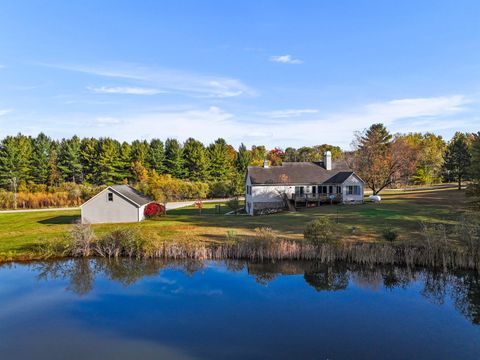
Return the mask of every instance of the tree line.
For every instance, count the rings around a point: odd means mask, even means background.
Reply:
[[[244,179],[247,167],[251,165],[262,165],[266,159],[273,167],[283,162],[312,161],[322,161],[325,150],[331,151],[334,159],[345,159],[376,194],[386,187],[402,184],[430,184],[456,181],[460,187],[463,181],[471,179],[474,189],[480,181],[480,134],[458,133],[447,143],[441,136],[431,133],[392,134],[381,124],[374,124],[363,132],[355,134],[351,151],[343,151],[339,147],[326,144],[309,147],[268,149],[261,144],[248,149],[243,143],[236,149],[221,138],[207,145],[191,137],[184,142],[169,138],[164,142],[159,139],[122,142],[109,138],[80,138],[76,136],[59,140],[53,139],[42,133],[35,137],[23,135],[7,136],[0,141],[0,187],[6,191],[30,193],[56,191],[60,188],[75,189],[74,185],[85,186],[100,186],[123,183],[161,188],[173,187],[194,197],[217,196],[229,196],[243,193]],[[155,189],[146,189],[147,192],[153,193]]]
[[[441,136],[430,133],[391,134],[383,124],[373,124],[372,126],[360,133],[355,134],[352,151],[345,154],[347,160],[375,194],[387,187],[402,184],[421,184],[425,185],[443,182],[454,182],[458,183],[458,189],[462,189],[462,183],[468,180],[471,184],[471,189],[477,188],[480,181],[480,133],[465,133],[457,132],[450,141],[446,142]]]

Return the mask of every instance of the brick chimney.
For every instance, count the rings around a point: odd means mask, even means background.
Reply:
[[[324,154],[324,166],[326,170],[332,170],[332,156],[330,151],[326,151]]]

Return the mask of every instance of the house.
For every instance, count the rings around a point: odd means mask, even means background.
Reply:
[[[114,185],[108,187],[81,205],[81,222],[90,224],[103,223],[115,223],[138,222],[144,220],[144,209],[152,200],[128,185]]]
[[[363,203],[364,181],[352,171],[344,161],[332,161],[331,152],[327,151],[324,155],[324,160],[320,162],[283,162],[281,166],[269,166],[266,161],[263,166],[254,166],[248,167],[246,178],[246,187],[245,202],[246,212],[251,215],[282,209],[286,207],[295,208],[313,206],[318,206],[323,203]]]

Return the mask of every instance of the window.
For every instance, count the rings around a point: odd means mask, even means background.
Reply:
[[[113,193],[108,193],[108,201],[113,201]]]
[[[354,186],[347,186],[347,195],[360,195],[361,191],[360,186],[356,185],[352,185]]]
[[[315,195],[316,195],[317,191],[317,186],[312,186],[312,194]]]
[[[327,193],[332,194],[333,192],[333,186],[330,185],[329,188],[329,192]]]
[[[295,189],[295,195],[300,195],[300,196],[304,195],[305,191],[303,186],[296,186]]]
[[[327,186],[322,186],[322,192],[323,194],[327,194]]]
[[[252,186],[248,185],[247,184],[246,191],[247,195],[252,195]]]
[[[341,186],[337,186],[336,188],[336,192],[337,194],[341,194],[342,193],[342,189]]]

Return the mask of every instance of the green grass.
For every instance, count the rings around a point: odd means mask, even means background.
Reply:
[[[382,194],[383,201],[379,204],[368,203],[361,205],[326,205],[316,208],[304,209],[294,213],[286,212],[268,216],[220,215],[215,214],[215,203],[205,203],[201,215],[196,207],[190,207],[169,211],[168,215],[157,220],[149,220],[136,224],[124,225],[114,224],[93,226],[95,232],[99,235],[120,226],[137,226],[151,239],[217,242],[226,240],[226,232],[233,229],[239,237],[253,236],[257,227],[270,227],[282,237],[301,240],[305,224],[318,216],[330,216],[334,222],[338,222],[338,233],[340,237],[355,241],[382,241],[381,232],[387,225],[399,230],[400,240],[414,240],[419,238],[420,221],[449,223],[453,224],[464,210],[466,203],[464,192],[451,189],[439,189],[427,191],[397,192],[392,191]],[[0,259],[27,259],[33,256],[35,248],[47,241],[63,239],[72,223],[79,218],[79,211],[60,211],[50,212],[10,213],[0,214]],[[229,211],[225,204],[221,204],[222,214]],[[357,229],[352,236],[352,227]]]

